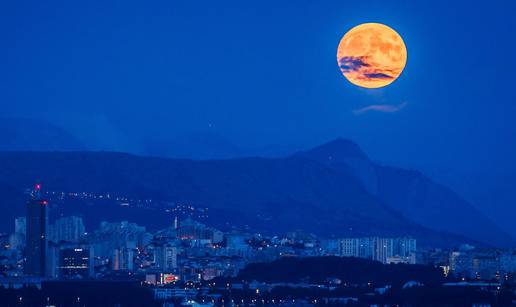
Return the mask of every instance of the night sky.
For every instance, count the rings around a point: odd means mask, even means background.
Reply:
[[[473,177],[483,185],[497,186],[507,175],[516,182],[516,93],[514,84],[516,67],[516,3],[512,1],[297,1],[154,1],[148,2],[112,1],[3,1],[0,5],[0,116],[44,119],[64,128],[94,149],[142,152],[145,139],[163,139],[198,132],[219,135],[244,148],[258,148],[276,144],[296,148],[307,148],[338,137],[350,138],[358,143],[373,159],[394,165],[423,169],[446,181],[455,182],[458,190],[464,182],[453,174],[495,174],[493,178]],[[404,39],[408,52],[407,66],[399,79],[386,88],[374,90],[359,88],[351,84],[341,75],[336,60],[336,50],[340,39],[351,27],[366,22],[383,23],[395,29]],[[508,200],[498,201],[497,213],[509,208]]]

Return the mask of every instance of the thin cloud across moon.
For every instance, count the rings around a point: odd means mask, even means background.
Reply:
[[[407,50],[402,38],[396,31],[385,25],[377,23],[364,23],[353,28],[346,33],[342,38],[339,44],[337,52],[337,59],[339,67],[344,76],[352,83],[358,86],[369,88],[376,88],[383,87],[390,84],[400,76],[406,64],[407,58]]]

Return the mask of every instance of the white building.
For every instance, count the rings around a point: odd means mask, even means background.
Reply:
[[[373,237],[362,237],[358,238],[344,238],[339,240],[339,255],[346,257],[357,257],[379,261],[386,264],[388,259],[397,256],[403,259],[404,262],[411,263],[415,263],[413,255],[416,250],[416,240],[412,238],[400,237],[395,238]]]
[[[50,235],[50,240],[57,243],[63,241],[77,243],[84,236],[85,232],[85,228],[81,217],[73,216],[63,217],[56,220],[54,224],[51,228]]]
[[[169,244],[159,246],[155,247],[154,252],[154,261],[156,268],[157,268],[164,272],[169,272],[173,271],[178,268],[177,263],[178,247]]]

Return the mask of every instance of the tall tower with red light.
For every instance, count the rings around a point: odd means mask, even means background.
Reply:
[[[38,182],[34,188],[27,203],[26,230],[26,248],[25,252],[26,256],[25,268],[25,272],[27,275],[44,277],[46,274],[46,264],[48,245],[48,201],[41,196],[41,186]]]

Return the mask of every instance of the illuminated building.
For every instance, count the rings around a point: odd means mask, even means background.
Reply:
[[[85,232],[85,228],[81,217],[73,216],[63,217],[56,220],[54,224],[50,229],[52,230],[49,236],[51,240],[57,243],[62,241],[71,242],[77,243],[83,237]]]
[[[46,256],[46,277],[54,279],[59,278],[60,246],[54,242],[50,241],[48,241],[47,251]]]
[[[87,278],[92,277],[93,273],[93,256],[92,249],[82,246],[77,246],[73,247],[68,247],[60,249],[59,266],[59,276],[64,279]]]
[[[25,248],[26,234],[26,218],[24,217],[18,217],[16,218],[15,219],[15,229],[14,233],[9,236],[9,244],[12,249],[15,249],[22,250]]]
[[[416,251],[416,240],[412,238],[404,237],[400,237],[398,238],[394,238],[394,248],[393,252],[394,254],[395,255],[403,257],[407,257],[412,253]]]
[[[473,256],[471,251],[455,251],[450,254],[449,262],[451,271],[458,277],[473,277]]]
[[[475,276],[479,279],[492,279],[499,278],[500,266],[499,256],[497,252],[486,252],[475,255],[473,258],[472,265],[473,272],[475,272]]]
[[[154,253],[154,258],[155,266],[159,269],[164,272],[171,272],[177,269],[177,247],[168,244],[164,244],[166,245],[156,246]]]
[[[374,245],[375,243],[374,238],[369,238],[365,237],[367,238],[360,238],[359,241],[359,253],[358,257],[362,258],[371,259],[373,258],[374,250]]]
[[[179,225],[175,224],[176,229],[178,238],[184,240],[204,240],[209,241],[212,243],[218,243],[222,242],[223,238],[223,233],[220,231],[195,221],[189,218],[180,223]]]
[[[348,257],[359,257],[360,238],[345,238],[341,240],[340,241],[340,252],[341,256]]]
[[[494,249],[462,249],[458,251],[452,251],[449,255],[450,271],[457,277],[473,278],[486,280],[493,279],[503,279],[508,274],[516,273],[516,251],[510,249],[506,250]]]
[[[37,184],[32,192],[29,200],[27,204],[26,233],[26,255],[25,272],[27,275],[38,276],[45,276],[46,272],[45,266],[48,240],[47,237],[48,217],[47,200],[43,199],[40,194],[41,185]]]
[[[373,260],[379,261],[383,263],[387,263],[387,258],[392,257],[394,254],[394,240],[391,238],[375,238],[375,252],[373,256]]]
[[[412,238],[402,237],[391,238],[375,237],[362,237],[360,238],[344,238],[339,240],[339,255],[346,257],[356,257],[369,259],[379,261],[383,263],[392,262],[396,262],[415,263],[416,240]]]
[[[114,250],[113,255],[112,268],[116,271],[120,270],[131,271],[133,270],[134,260],[134,249],[125,247],[121,248],[118,248]]]
[[[160,283],[163,284],[167,284],[174,283],[179,280],[179,276],[178,275],[170,274],[160,274]]]
[[[513,251],[508,251],[504,253],[500,256],[500,268],[502,272],[511,273],[516,273],[516,250],[511,250]]]
[[[399,263],[409,264],[411,263],[411,259],[408,257],[404,257],[397,255],[393,256],[391,256],[386,258],[386,263],[389,264],[401,264]]]
[[[91,245],[95,252],[95,256],[105,260],[115,261],[114,254],[115,250],[121,250],[125,248],[134,250],[137,248],[142,248],[151,240],[145,230],[145,227],[138,226],[137,224],[126,222],[128,221],[121,221],[123,222],[115,223],[101,222],[100,229],[88,234],[88,236],[84,239]]]

